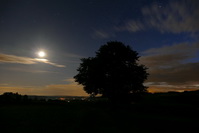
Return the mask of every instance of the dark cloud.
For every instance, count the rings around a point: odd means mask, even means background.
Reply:
[[[166,45],[159,48],[152,48],[147,50],[143,52],[143,54],[148,55],[167,54],[178,53],[182,53],[186,54],[187,53],[189,54],[197,52],[199,49],[199,42],[194,42],[196,43],[183,43],[170,45]]]
[[[199,62],[195,63],[191,63],[183,64],[173,67],[169,68],[159,68],[153,69],[150,73],[149,79],[148,80],[145,84],[149,87],[149,91],[155,92],[178,91],[183,91],[195,90],[199,89],[199,77],[198,72],[199,74],[198,66],[199,68]]]
[[[190,57],[190,55],[184,55],[183,53],[179,53],[177,54],[170,54],[160,55],[144,56],[141,58],[141,62],[142,62],[147,66],[152,69],[155,67],[156,68],[166,67],[170,67],[175,66],[180,64],[181,62],[182,61],[186,59],[189,59]]]
[[[181,64],[174,67],[166,68],[158,68],[154,69],[151,71],[151,75],[149,79],[149,82],[165,82],[171,84],[181,84],[194,83],[198,82],[199,84],[199,74],[198,76],[199,71],[198,66],[199,68],[199,62],[195,62],[197,63],[191,63]]]
[[[194,58],[197,54],[199,50],[199,43],[187,44],[189,43],[183,43],[181,44],[177,44],[169,46],[165,46],[160,48],[155,48],[142,52],[146,55],[142,57],[141,58],[141,63],[146,65],[149,69],[150,76],[146,83],[150,88],[152,87],[155,91],[158,87],[164,89],[162,90],[166,90],[167,87],[170,92],[173,88],[173,90],[177,89],[181,90],[194,89],[198,88],[199,90],[198,84],[199,86],[199,74],[198,76],[199,70],[199,63],[197,59],[195,62],[188,61]]]
[[[152,69],[157,68],[163,68],[175,66],[180,64],[190,59],[194,58],[199,50],[199,43],[192,43],[194,44],[186,43],[182,43],[180,44],[176,44],[168,46],[164,46],[160,48],[155,48],[144,51],[143,54],[146,56],[141,57],[141,62],[148,66],[148,67]]]

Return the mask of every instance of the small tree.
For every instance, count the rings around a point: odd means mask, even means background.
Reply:
[[[135,97],[135,95],[142,93],[147,91],[145,85],[144,87],[143,82],[147,79],[148,75],[146,71],[147,68],[143,65],[138,65],[139,57],[137,52],[132,50],[129,46],[125,46],[122,42],[112,41],[100,47],[100,49],[96,52],[96,56],[94,57],[85,58],[81,59],[82,62],[77,70],[79,73],[74,77],[76,82],[84,86],[84,90],[89,94],[95,95],[100,94],[108,98],[112,101],[120,102],[123,101],[127,102],[132,101]]]

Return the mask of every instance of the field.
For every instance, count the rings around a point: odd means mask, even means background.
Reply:
[[[103,101],[99,102],[91,102],[79,101],[67,103],[34,103],[6,104],[0,106],[0,126],[1,130],[5,132],[20,133],[79,133],[83,132],[102,133],[152,133],[156,132],[160,133],[177,132],[184,132],[191,133],[197,131],[199,123],[199,110],[198,101],[194,101],[188,100],[186,102],[176,96],[168,95],[154,95],[150,94],[152,95],[145,96],[143,100],[137,103],[129,105],[113,105]]]

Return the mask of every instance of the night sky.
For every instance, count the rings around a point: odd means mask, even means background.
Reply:
[[[139,62],[148,66],[149,78],[145,83],[149,88],[149,92],[160,92],[194,90],[199,89],[199,0],[0,0],[0,94],[7,92],[17,92],[21,94],[36,95],[65,95],[80,96],[87,95],[83,90],[81,86],[74,82],[73,76],[77,74],[76,70],[80,63],[80,58],[85,58],[94,56],[99,47],[109,41],[120,41],[127,45],[130,45],[132,49],[138,52],[141,57]],[[44,51],[47,56],[41,57],[37,56],[39,51]]]

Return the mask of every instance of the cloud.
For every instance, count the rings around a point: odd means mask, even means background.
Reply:
[[[64,80],[62,80],[67,82],[70,83],[75,83],[75,79],[73,78],[68,78]]]
[[[66,84],[56,84],[48,85],[45,87],[45,91],[49,94],[54,95],[61,95],[76,96],[88,96],[88,94],[83,90],[83,86],[79,85],[76,83],[74,78],[70,78],[63,80],[67,82]]]
[[[182,43],[180,44],[175,44],[170,46],[166,46],[159,48],[155,48],[147,50],[142,53],[146,54],[140,58],[140,60],[141,64],[145,64],[149,69],[148,71],[150,74],[149,78],[146,83],[146,85],[147,85],[154,90],[161,89],[158,91],[175,90],[188,90],[199,89],[197,85],[199,84],[199,74],[198,76],[199,70],[199,64],[198,60],[195,60],[195,62],[190,61],[194,58],[197,57],[197,53],[199,52],[199,43],[187,44],[189,43]]]
[[[145,28],[143,24],[138,21],[132,20],[130,20],[126,22],[123,26],[115,27],[115,30],[118,31],[124,31],[135,32],[143,30]]]
[[[142,62],[147,66],[152,69],[152,68],[157,67],[170,67],[181,64],[181,62],[185,60],[185,59],[189,59],[190,57],[190,55],[184,55],[181,53],[177,53],[179,54],[173,54],[157,55],[153,55],[145,56],[141,57],[141,62]]]
[[[199,62],[195,63],[191,63],[181,64],[174,67],[168,68],[158,68],[154,69],[151,71],[151,75],[149,79],[149,81],[154,82],[166,82],[170,84],[180,84],[195,83],[199,82],[199,77],[198,72],[199,74],[198,66],[199,68]]]
[[[154,3],[150,6],[147,6],[141,9],[141,12],[143,17],[139,20],[135,20],[133,19],[126,22],[124,22],[123,26],[117,27],[117,31],[124,31],[135,32],[148,29],[155,29],[163,33],[165,32],[178,33],[187,32],[191,33],[195,33],[199,31],[199,24],[198,26],[199,20],[199,1],[195,0],[184,0],[182,1],[171,1],[170,3],[163,5],[165,6],[160,6],[156,3]]]
[[[83,86],[79,85],[76,83],[74,78],[68,78],[63,81],[65,81],[68,83],[64,84],[57,84],[47,85],[45,88],[47,92],[48,90],[48,93],[50,93],[58,95],[62,95],[65,94],[63,95],[78,96],[88,96],[88,94],[83,90]]]
[[[35,63],[34,59],[26,57],[22,57],[13,55],[1,54],[0,55],[0,63],[12,63],[27,64],[36,64],[36,61]]]
[[[37,70],[39,69],[33,67],[19,66],[8,66],[10,67],[7,66],[5,67],[0,68],[2,69],[2,68],[9,71],[12,71],[22,72],[35,73],[54,73],[55,74],[59,72],[54,71],[50,70],[52,71],[41,70]]]
[[[5,92],[18,92],[19,94],[36,95],[56,96],[88,96],[88,94],[84,91],[82,86],[80,85],[79,85],[70,79],[69,78],[70,83],[66,84],[54,84],[43,86],[13,86],[6,84],[7,85],[1,84],[0,85],[0,94],[4,93]]]
[[[157,86],[153,85],[155,86],[150,86],[148,89],[149,92],[153,93],[157,92],[155,93],[160,92],[169,92],[173,91],[178,92],[190,91],[199,90],[199,87],[184,86],[175,86],[171,87],[170,85],[164,87],[160,86]]]
[[[60,65],[49,61],[46,59],[42,59],[36,58],[33,60],[40,62],[52,65],[58,67],[66,67],[64,65]]]
[[[75,84],[52,84],[54,85],[50,85],[46,86],[45,90],[50,94],[53,95],[51,94],[56,95],[62,95],[77,96],[87,96],[89,95],[84,92],[86,91],[84,91],[82,86]]]
[[[7,86],[9,84],[3,83],[1,84],[0,85],[1,86]]]
[[[93,35],[91,36],[94,38],[105,39],[116,36],[113,34],[115,33],[111,33],[103,30],[95,30]]]
[[[153,68],[156,67],[170,67],[175,66],[181,64],[186,61],[193,58],[197,55],[197,53],[199,50],[199,42],[191,44],[189,43],[184,43],[176,44],[168,46],[164,46],[160,48],[155,48],[144,51],[143,53],[145,56],[141,57],[140,61],[149,67]]]
[[[164,46],[159,48],[155,48],[149,49],[143,52],[145,54],[152,54],[154,55],[159,54],[163,54],[178,53],[190,53],[188,54],[195,52],[197,52],[199,49],[199,44],[198,42],[196,43],[191,43],[193,44],[188,43],[184,43],[169,45]]]
[[[172,85],[165,82],[148,82],[144,84],[150,87],[148,88],[149,92],[162,92],[175,91],[179,92],[188,91],[199,90],[199,82],[196,83],[195,81],[195,83],[193,82],[185,84],[176,85]]]
[[[0,85],[0,94],[2,94],[6,92],[17,92],[24,95],[26,94],[31,95],[33,94],[34,96],[34,91],[33,93],[31,92],[38,89],[34,89],[34,87],[32,86],[14,86],[14,87],[8,84],[6,86],[4,85]]]
[[[65,67],[64,65],[60,65],[49,61],[46,59],[42,59],[34,58],[24,57],[12,55],[4,54],[0,53],[0,63],[10,63],[25,64],[37,64],[39,62],[48,64],[58,67]]]
[[[187,32],[195,32],[199,31],[199,24],[198,26],[199,20],[199,4],[197,1],[193,0],[184,0],[186,1],[174,2],[173,1],[163,7],[158,6],[157,4],[153,4],[152,6],[143,8],[142,11],[143,16],[144,16],[148,26],[155,28],[158,30],[160,30],[162,32],[170,32],[174,33]]]
[[[154,68],[151,72],[150,70],[150,74],[149,78],[145,84],[147,85],[145,86],[149,86],[149,91],[153,91],[154,92],[155,90],[159,92],[172,91],[176,91],[183,90],[187,91],[188,90],[195,90],[199,89],[199,77],[198,72],[199,74],[198,66],[199,68],[199,62],[195,63],[189,63],[177,65],[175,67],[167,68]]]

